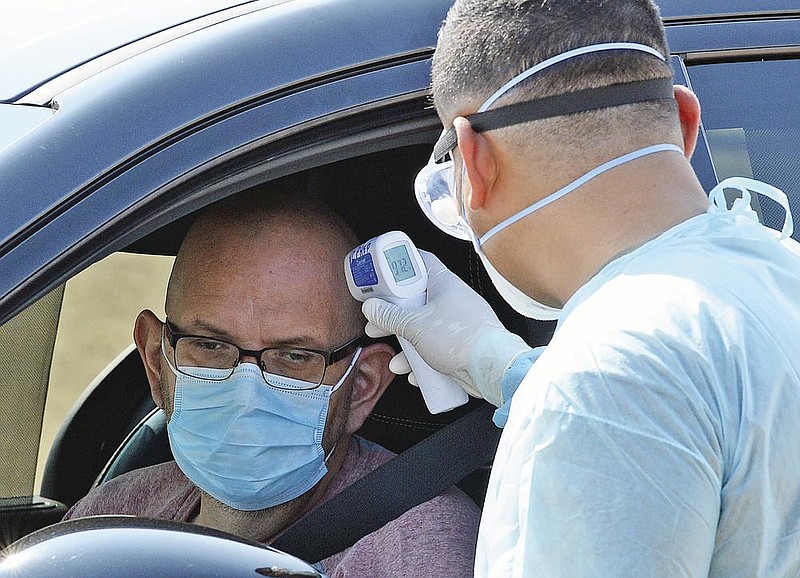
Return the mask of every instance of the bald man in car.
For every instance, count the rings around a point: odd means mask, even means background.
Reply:
[[[268,198],[262,194],[226,200],[205,211],[192,226],[177,255],[167,292],[164,322],[150,311],[142,311],[135,322],[134,339],[145,365],[154,401],[167,414],[169,438],[175,461],[136,470],[101,485],[68,511],[67,518],[104,514],[125,514],[190,522],[225,531],[267,544],[297,520],[394,455],[381,447],[354,435],[393,378],[387,365],[394,352],[388,344],[363,342],[364,321],[357,302],[349,295],[341,268],[345,254],[358,243],[352,231],[330,210],[308,199],[291,201]],[[448,492],[420,505],[345,550],[322,561],[322,569],[331,576],[471,576],[479,516],[478,507],[456,487]]]

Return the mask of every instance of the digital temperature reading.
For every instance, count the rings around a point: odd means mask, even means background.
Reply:
[[[384,253],[394,278],[395,282],[399,283],[414,277],[417,274],[413,266],[407,247],[402,244],[395,247],[385,250]]]

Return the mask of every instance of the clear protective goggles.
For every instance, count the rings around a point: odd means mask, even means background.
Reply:
[[[495,109],[487,110],[499,98],[510,89],[539,71],[570,58],[590,53],[614,50],[631,50],[644,52],[665,60],[664,56],[651,47],[640,44],[619,42],[597,44],[568,51],[545,60],[514,77],[485,101],[476,113],[465,117],[475,132],[480,133],[532,121],[636,103],[674,98],[672,78],[665,78],[617,84],[603,87],[583,90],[515,103]],[[453,151],[458,144],[455,129],[451,127],[444,131],[435,145],[428,164],[419,171],[414,182],[415,194],[421,209],[432,223],[445,233],[461,240],[473,240],[473,233],[465,217],[461,199],[457,193],[457,187]]]
[[[437,161],[433,155],[426,166],[421,169],[415,179],[414,185],[416,197],[421,208],[429,220],[445,233],[462,240],[471,240],[471,230],[462,214],[456,190],[455,175],[455,165],[451,150],[447,152],[443,158]]]

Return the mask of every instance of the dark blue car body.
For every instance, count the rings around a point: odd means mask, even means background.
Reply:
[[[469,245],[446,238],[426,222],[415,206],[411,184],[442,128],[429,100],[430,62],[438,28],[453,0],[264,0],[230,3],[230,7],[191,17],[109,46],[45,76],[4,84],[0,100],[0,328],[13,322],[35,302],[96,261],[116,251],[174,254],[185,217],[207,204],[265,182],[302,172],[345,182],[332,201],[363,237],[394,228],[405,229],[465,278],[473,268]],[[661,0],[660,4],[672,53],[676,80],[697,91],[703,110],[703,131],[692,163],[706,189],[733,173],[759,178],[786,190],[796,214],[800,214],[800,60],[800,8],[796,1],[772,0],[757,7],[747,0]],[[548,333],[513,314],[492,294],[504,321],[534,342]],[[758,209],[766,224],[779,224],[783,216],[767,202]],[[13,78],[15,63],[0,59],[0,75]],[[47,485],[66,473],[53,465]],[[126,432],[116,432],[103,443],[115,445]]]

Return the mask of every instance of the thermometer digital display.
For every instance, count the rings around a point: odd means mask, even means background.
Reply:
[[[395,282],[400,283],[417,276],[407,247],[402,244],[389,249],[384,250],[383,252],[389,264],[390,269],[394,278]]]
[[[406,234],[399,231],[391,231],[374,238],[355,248],[345,258],[344,266],[348,287],[353,297],[361,302],[374,296],[413,310],[426,304],[427,280],[427,271],[418,250]],[[409,342],[398,336],[398,340],[412,368],[430,413],[442,413],[465,403],[469,400],[466,392],[451,378],[436,371],[425,362]]]

